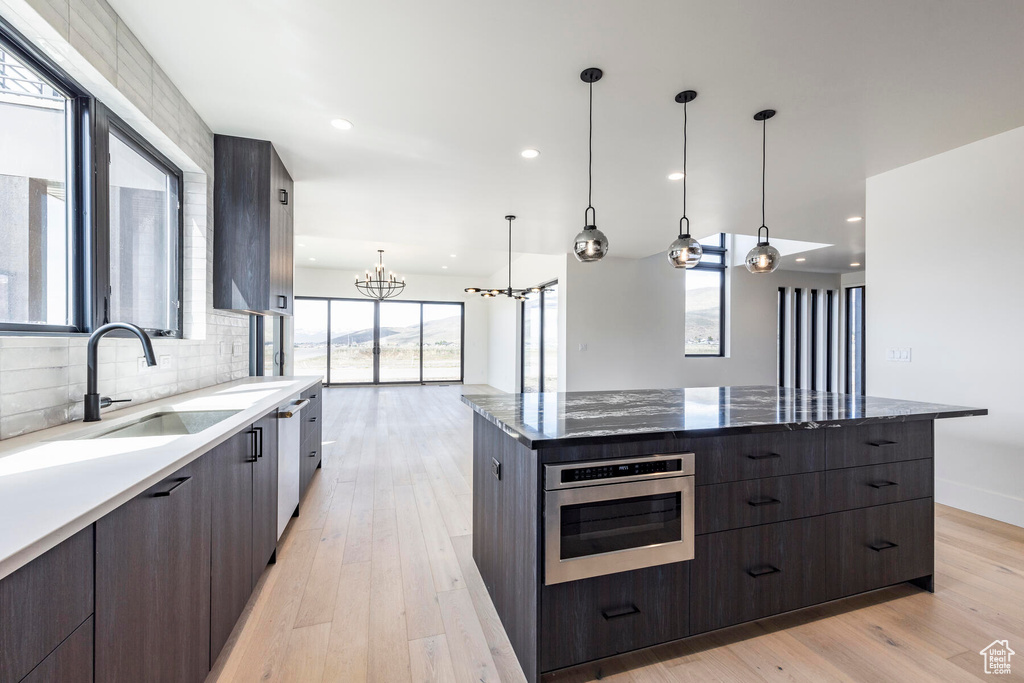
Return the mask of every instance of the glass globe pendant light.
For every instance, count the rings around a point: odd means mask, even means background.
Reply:
[[[697,92],[693,90],[687,90],[676,95],[675,102],[683,104],[684,113],[683,138],[683,214],[679,222],[679,237],[670,244],[667,254],[669,261],[673,267],[689,269],[694,267],[700,262],[703,251],[699,242],[691,237],[689,227],[689,221],[686,215],[687,151],[687,104],[696,98]],[[686,225],[684,230],[683,224],[684,220]]]
[[[766,129],[766,121],[776,114],[776,110],[769,109],[758,112],[754,116],[754,120],[762,122],[763,128],[762,161],[762,223],[758,230],[758,243],[748,253],[745,260],[745,264],[748,271],[756,274],[774,272],[779,266],[781,262],[781,256],[778,250],[769,244],[769,232],[765,222]],[[760,237],[763,229],[764,237]]]
[[[596,211],[592,205],[593,131],[593,84],[603,76],[602,70],[598,68],[589,68],[580,73],[581,80],[590,85],[589,125],[588,207],[585,211],[585,228],[574,237],[573,252],[579,262],[591,262],[598,261],[606,255],[609,247],[607,236],[596,227]]]

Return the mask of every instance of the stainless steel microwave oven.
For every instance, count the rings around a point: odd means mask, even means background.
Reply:
[[[544,527],[545,581],[547,585],[692,559],[694,555],[694,453],[647,455],[622,459],[545,465]]]

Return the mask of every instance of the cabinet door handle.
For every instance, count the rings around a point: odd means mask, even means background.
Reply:
[[[766,454],[754,455],[748,455],[747,457],[752,460],[778,459],[782,457],[779,453],[767,453]]]
[[[317,418],[316,416],[312,416],[309,421],[312,423],[313,423],[317,422]]]
[[[167,497],[171,495],[175,490],[183,484],[188,481],[193,477],[187,476],[178,481],[167,490],[155,492],[153,495],[155,497]]]
[[[282,205],[287,205],[289,202],[289,193],[287,189],[280,189],[279,194],[279,200]]]
[[[867,442],[870,446],[879,448],[884,447],[896,445],[899,443],[895,441],[883,440],[877,441]]]
[[[601,615],[608,621],[641,613],[639,609],[635,604],[630,604],[629,606],[610,609],[602,610]]]
[[[278,307],[282,309],[287,308],[288,298],[286,295],[278,295]]]
[[[755,500],[749,500],[748,503],[750,506],[757,507],[770,505],[781,504],[781,500],[774,498],[766,498]]]
[[[888,481],[880,481],[876,482],[871,482],[867,484],[872,488],[879,489],[894,486],[898,486],[898,482]]]
[[[310,452],[309,457],[312,458],[316,456],[318,451],[314,450]]]
[[[255,451],[255,458],[263,458],[263,427],[254,427],[253,429],[256,434],[256,443],[257,447]]]
[[[249,430],[249,453],[246,462],[257,462],[257,437],[255,428]]]
[[[748,570],[749,575],[754,578],[758,578],[772,574],[781,573],[781,569],[771,565],[764,565],[764,566]]]
[[[886,550],[893,549],[898,547],[898,545],[894,543],[886,541],[876,544],[869,544],[868,547],[874,551],[879,552]]]

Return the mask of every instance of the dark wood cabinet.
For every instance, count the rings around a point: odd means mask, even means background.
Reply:
[[[825,475],[822,471],[802,474],[695,487],[695,533],[702,534],[751,526],[822,514],[825,494]]]
[[[70,635],[83,625],[93,612],[94,592],[94,533],[91,525],[0,581],[0,681],[20,681],[42,662]],[[90,646],[89,659],[91,672],[92,651]]]
[[[93,679],[94,619],[90,616],[27,676],[20,683],[91,683]]]
[[[928,459],[897,462],[863,467],[847,468],[828,471],[826,482],[826,512],[834,512],[933,496],[933,459]]]
[[[934,564],[934,506],[931,498],[915,500],[831,514],[827,516],[828,551],[827,571],[828,583],[827,598],[832,599],[932,575]]]
[[[256,449],[256,431],[246,430],[230,438],[203,457],[210,460],[214,494],[212,498],[211,620],[210,661],[214,661],[228,638],[251,593],[253,585],[253,506],[254,494],[253,465]]]
[[[95,674],[98,681],[144,681],[186,683],[203,681],[210,668],[211,488],[210,458],[200,457],[96,522],[95,588]]]
[[[548,671],[685,637],[688,633],[688,603],[690,562],[681,562],[547,586],[543,588],[541,600],[541,630],[544,635],[540,643],[541,670]]]
[[[293,308],[293,183],[271,142],[216,134],[214,138],[215,168],[214,193],[214,307],[219,309],[291,316]]]
[[[315,388],[303,396],[310,399],[310,404],[301,411],[300,442],[300,500],[303,498],[316,471],[320,466],[322,459],[322,403],[319,398],[320,392],[317,384]]]
[[[778,432],[736,435],[692,440],[688,448],[697,454],[697,464],[694,482],[698,485],[771,477],[816,471],[824,469],[825,455],[825,436],[820,429],[798,432]]]
[[[253,527],[252,554],[252,586],[253,588],[266,566],[275,556],[277,548],[278,480],[278,422],[277,411],[273,411],[259,420],[254,426],[257,442],[256,460],[252,463],[253,483],[252,511]]]
[[[691,632],[696,633],[708,631],[821,602],[825,599],[825,518],[820,516],[700,536],[696,538],[690,597]]]
[[[872,465],[891,462],[931,458],[933,453],[933,421],[911,421],[907,422],[879,423],[853,427],[826,430],[827,457],[826,462],[827,469]]]

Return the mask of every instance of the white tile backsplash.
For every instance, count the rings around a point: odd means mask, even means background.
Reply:
[[[100,394],[140,403],[244,377],[248,371],[248,316],[212,310],[213,134],[162,69],[105,0],[28,0],[28,5],[39,14],[27,20],[44,23],[56,30],[67,44],[53,46],[69,57],[65,67],[97,70],[129,103],[107,102],[125,120],[147,119],[203,172],[186,172],[182,206],[185,222],[183,278],[184,340],[154,340],[156,355],[166,361],[154,368],[139,367],[140,343],[134,338],[106,338],[100,342],[98,375]],[[0,440],[82,418],[87,338],[83,336],[0,336]],[[167,142],[152,141],[158,148]]]

